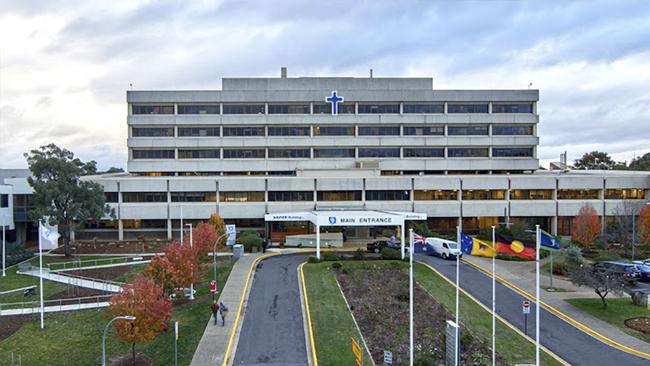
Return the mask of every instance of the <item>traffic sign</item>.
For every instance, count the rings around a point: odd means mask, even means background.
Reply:
[[[392,364],[393,360],[392,361],[393,356],[391,351],[388,351],[384,350],[384,364]]]
[[[216,293],[217,291],[217,284],[215,280],[211,280],[210,283],[210,292],[212,293]]]
[[[362,351],[358,343],[352,338],[351,341],[352,341],[351,344],[352,351],[354,355],[356,360],[358,363],[362,363],[363,352]]]
[[[526,300],[524,300],[522,304],[522,308],[523,314],[530,314],[530,302]]]

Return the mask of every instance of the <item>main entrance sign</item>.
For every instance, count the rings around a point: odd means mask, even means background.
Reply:
[[[338,113],[338,103],[344,101],[344,97],[339,97],[336,90],[332,91],[330,96],[325,99],[326,102],[331,103],[332,106],[331,111],[332,116],[336,116]]]

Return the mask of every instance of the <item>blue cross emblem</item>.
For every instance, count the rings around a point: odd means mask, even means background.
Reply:
[[[331,111],[333,116],[337,115],[338,113],[338,103],[344,101],[344,98],[342,97],[337,96],[337,91],[335,90],[331,92],[331,96],[327,97],[326,98],[326,102],[331,103],[332,106]]]

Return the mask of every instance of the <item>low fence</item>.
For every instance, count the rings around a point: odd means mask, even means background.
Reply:
[[[109,294],[105,295],[101,295],[51,300],[45,300],[43,303],[47,312],[60,311],[67,311],[87,309],[91,308],[104,307],[106,302],[108,302],[113,295]],[[40,301],[34,299],[33,301],[8,303],[0,303],[0,316],[7,315],[27,315],[38,314],[40,310]]]
[[[105,265],[133,263],[140,263],[145,259],[141,256],[127,256],[129,257],[106,258],[90,259],[80,260],[76,260],[65,262],[58,262],[48,263],[47,266],[50,271],[59,271],[77,269],[82,269],[86,267]]]

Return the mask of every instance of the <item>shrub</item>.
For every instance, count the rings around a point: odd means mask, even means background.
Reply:
[[[338,255],[334,253],[326,252],[325,254],[324,252],[323,259],[325,261],[338,261],[341,259]]]
[[[579,264],[583,263],[584,259],[584,258],[582,254],[582,249],[577,246],[573,245],[568,247],[564,250],[564,255],[566,262],[568,262],[574,264]]]
[[[504,253],[498,253],[496,257],[497,259],[509,261],[528,261],[527,259],[512,255]]]
[[[238,238],[238,240],[244,247],[245,251],[250,252],[252,252],[252,248],[254,247],[260,250],[262,241],[261,237],[258,236],[260,235],[254,235],[250,234],[242,237]]]
[[[553,274],[558,275],[564,276],[568,275],[568,274],[573,267],[569,265],[569,263],[562,261],[554,263],[553,264]]]
[[[309,256],[308,261],[308,263],[317,263],[320,261],[315,257],[317,256]]]
[[[331,264],[332,268],[336,269],[340,269],[342,268],[342,264],[339,262],[335,262]]]
[[[364,250],[360,248],[356,250],[353,256],[353,259],[356,260],[363,260],[364,258]]]
[[[401,258],[401,252],[395,249],[385,247],[385,248],[381,249],[381,255],[382,259],[389,260],[400,260]]]
[[[6,245],[7,254],[5,259],[7,267],[23,261],[32,257],[33,253],[26,250],[22,244],[16,243],[11,243],[7,242]]]

